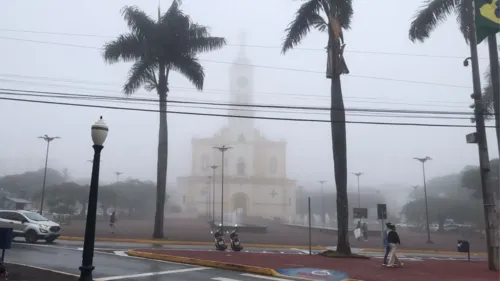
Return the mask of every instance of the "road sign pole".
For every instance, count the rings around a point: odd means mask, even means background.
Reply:
[[[308,227],[309,245],[309,255],[312,255],[312,246],[311,229],[311,199],[312,198],[308,197]]]

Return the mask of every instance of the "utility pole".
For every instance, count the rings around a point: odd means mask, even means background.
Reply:
[[[48,135],[44,135],[44,136],[37,137],[47,142],[46,151],[45,167],[44,172],[44,176],[43,181],[41,198],[40,211],[39,210],[40,215],[43,215],[43,210],[45,193],[46,181],[47,170],[48,160],[49,151],[50,143],[51,142],[56,139],[60,139],[61,138],[56,136],[54,137],[49,137]]]
[[[233,148],[228,146],[223,145],[219,147],[212,147],[215,149],[219,150],[221,153],[222,160],[221,163],[221,220],[220,227],[221,231],[223,231],[224,223],[224,214],[223,210],[224,198],[224,154],[227,150]]]
[[[119,182],[119,178],[122,173],[123,175],[123,172],[115,172],[115,173],[117,177],[117,184]]]
[[[425,164],[427,161],[432,160],[432,158],[428,156],[421,158],[416,157],[412,158],[420,162],[421,162],[422,166],[423,180],[424,189],[424,193],[425,209],[426,219],[427,239],[426,243],[431,244],[435,244],[431,241],[430,236],[430,225],[428,211],[428,205],[426,187],[426,181]]]
[[[481,185],[483,200],[488,258],[488,266],[490,270],[498,271],[500,266],[499,263],[499,244],[498,221],[496,203],[496,198],[494,194],[494,188],[491,184],[490,166],[487,143],[484,116],[484,105],[482,99],[477,47],[476,28],[474,17],[474,0],[469,0],[465,2],[468,6],[470,22],[469,29],[469,43],[471,56],[463,61],[464,66],[468,66],[468,60],[471,62],[473,86],[474,93],[470,96],[474,101],[474,108],[476,132],[467,136],[467,143],[477,143],[478,147]],[[497,60],[494,64],[498,64]]]
[[[216,165],[211,165],[210,168],[212,168],[213,172],[212,179],[212,223],[215,224],[215,170],[219,167]]]
[[[324,227],[326,224],[326,216],[324,208],[324,190],[323,186],[326,181],[322,180],[319,180],[321,181],[317,181],[321,184],[321,208],[322,216],[321,214],[323,225]]]

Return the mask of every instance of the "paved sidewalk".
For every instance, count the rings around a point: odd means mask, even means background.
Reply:
[[[150,253],[159,258],[166,260],[178,261],[195,264],[214,266],[218,263],[223,264],[234,264],[233,268],[243,270],[245,266],[273,269],[279,272],[284,272],[283,269],[313,268],[347,273],[349,278],[367,281],[456,281],[488,281],[499,280],[499,273],[488,271],[486,262],[444,261],[406,262],[403,268],[389,268],[383,267],[378,259],[329,258],[317,255],[269,254],[238,252],[220,252],[177,250],[166,250],[143,249],[135,251]],[[294,275],[313,280],[343,280],[341,279],[325,279],[325,277],[310,275],[299,273],[303,275]],[[209,264],[202,261],[215,261]]]

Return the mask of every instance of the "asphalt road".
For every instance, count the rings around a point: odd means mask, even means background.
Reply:
[[[257,281],[266,280],[287,281],[290,279],[255,275],[231,271],[195,266],[121,256],[109,253],[95,252],[94,257],[94,263],[95,267],[94,274],[95,281],[128,280],[153,281],[167,280],[174,281]],[[25,264],[75,274],[79,274],[78,268],[81,263],[82,250],[72,249],[56,245],[42,245],[44,244],[33,245],[22,243],[14,243],[12,249],[7,251],[5,259],[6,262]]]

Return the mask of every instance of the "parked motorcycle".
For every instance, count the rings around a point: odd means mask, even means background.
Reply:
[[[238,252],[242,250],[243,248],[241,245],[239,238],[239,236],[237,233],[237,228],[235,228],[230,234],[231,245],[231,249],[234,251]]]
[[[227,246],[224,239],[224,234],[222,230],[218,230],[214,232],[212,231],[211,230],[211,234],[213,234],[213,238],[214,236],[216,250],[223,251],[227,250]]]

